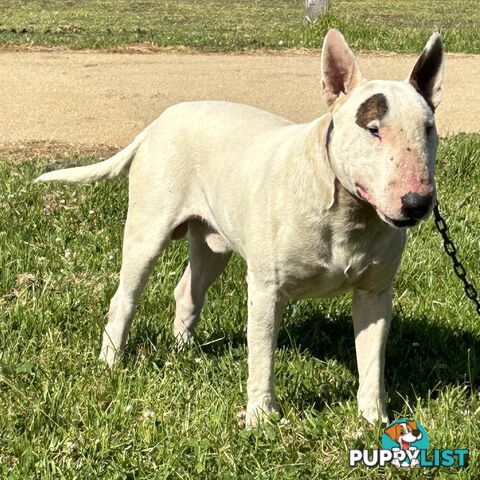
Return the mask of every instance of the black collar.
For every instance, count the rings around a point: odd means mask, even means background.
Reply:
[[[332,131],[333,133],[334,125],[333,118],[332,118],[327,129],[326,140],[326,148],[327,156],[330,160],[329,144],[330,146]]]
[[[328,153],[329,146],[331,139],[331,135],[333,131],[334,127],[334,125],[333,118],[332,118],[327,129],[326,141],[326,145],[327,153]]]

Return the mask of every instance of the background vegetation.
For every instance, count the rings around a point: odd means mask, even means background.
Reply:
[[[305,47],[319,48],[328,27],[339,27],[354,48],[358,49],[406,52],[419,52],[433,30],[442,32],[447,52],[480,52],[480,37],[478,33],[480,10],[477,0],[332,0],[329,13],[310,26],[303,16],[303,0],[176,0],[82,0],[78,1],[66,0],[3,0],[0,11],[0,45],[52,45],[76,48],[100,48],[117,47],[127,44],[145,43],[160,46],[183,46],[212,51],[248,50],[261,48],[276,49]]]
[[[30,183],[52,159],[34,159],[18,163],[0,160],[0,362],[0,477],[11,479],[48,478],[171,479],[372,479],[407,478],[394,469],[348,468],[348,448],[379,448],[382,426],[371,427],[358,418],[355,399],[357,383],[349,296],[330,301],[291,302],[286,310],[277,355],[278,397],[286,421],[275,421],[249,433],[237,426],[235,416],[246,400],[246,296],[244,263],[235,257],[222,279],[211,288],[199,329],[198,343],[192,350],[178,355],[172,350],[173,289],[187,263],[186,243],[173,243],[159,262],[140,304],[122,365],[110,372],[97,363],[100,335],[110,299],[116,287],[120,263],[121,231],[127,208],[126,179],[85,186],[39,185]],[[441,247],[440,237],[430,220],[411,231],[401,270],[395,285],[394,320],[387,350],[387,382],[391,418],[413,417],[427,428],[433,448],[470,448],[470,466],[465,470],[429,469],[408,473],[408,478],[480,478],[478,433],[480,429],[480,327],[473,307],[466,298]],[[462,135],[443,140],[439,156],[438,179],[440,202],[465,266],[473,276],[478,275],[480,208],[477,200],[480,177],[480,135]],[[79,164],[94,158],[78,157]]]

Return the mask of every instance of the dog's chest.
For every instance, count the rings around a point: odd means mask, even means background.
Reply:
[[[375,246],[370,244],[370,248],[364,248],[368,246],[349,241],[330,242],[320,246],[314,252],[312,248],[305,250],[306,254],[302,261],[289,262],[284,270],[286,293],[293,298],[318,297],[329,297],[338,295],[362,283],[366,283],[373,274],[375,267],[383,260],[374,254]]]
[[[292,298],[323,297],[332,297],[354,288],[377,289],[386,288],[393,278],[404,246],[404,233],[394,229],[383,223],[373,211],[363,211],[361,206],[340,194],[333,209],[318,227],[297,244],[297,251],[284,262],[282,271],[284,288],[287,295]]]

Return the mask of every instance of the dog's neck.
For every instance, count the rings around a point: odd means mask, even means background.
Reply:
[[[299,161],[298,156],[291,155],[292,165],[286,171],[293,195],[299,195],[298,184],[302,185],[302,197],[294,204],[297,212],[299,208],[303,209],[302,215],[306,218],[313,218],[319,215],[323,216],[327,214],[336,224],[341,224],[347,227],[347,230],[364,230],[368,228],[375,231],[379,228],[391,228],[379,218],[375,210],[371,205],[351,194],[339,181],[331,161],[329,148],[334,131],[334,123],[330,115],[328,114],[306,125],[298,140],[292,144],[292,148],[297,149],[300,144],[300,150],[294,150],[307,161]]]

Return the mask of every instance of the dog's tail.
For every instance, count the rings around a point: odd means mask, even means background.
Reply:
[[[146,137],[150,128],[150,126],[138,134],[135,138],[129,145],[109,159],[90,165],[64,169],[48,172],[35,179],[35,182],[52,181],[58,181],[80,183],[90,183],[102,179],[115,177],[123,173],[127,173],[139,147]]]

